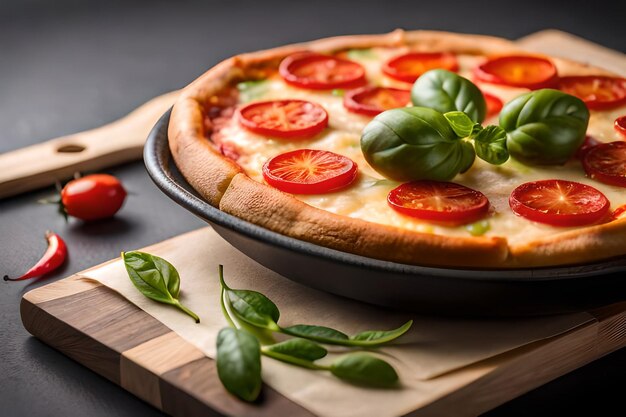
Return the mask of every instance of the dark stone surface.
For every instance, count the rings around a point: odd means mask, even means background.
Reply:
[[[232,54],[338,34],[383,32],[399,27],[410,29],[437,29],[497,35],[514,39],[544,28],[559,28],[623,52],[626,48],[625,4],[622,0],[587,2],[561,1],[478,1],[471,2],[411,1],[283,1],[215,1],[193,2],[150,1],[4,0],[0,6],[0,152],[101,125],[122,116],[153,96],[182,86],[220,60]],[[2,416],[155,416],[161,413],[111,383],[29,336],[20,324],[18,304],[23,292],[117,256],[119,251],[141,247],[202,226],[202,222],[164,197],[151,182],[140,162],[109,169],[133,192],[120,214],[113,220],[88,225],[72,219],[67,225],[52,207],[35,204],[38,199],[54,194],[52,188],[0,201],[0,274],[18,274],[38,259],[45,248],[44,231],[52,228],[64,237],[72,254],[68,263],[54,275],[30,283],[0,283],[0,331],[2,351],[0,362],[0,408]],[[626,350],[622,350],[504,405],[487,415],[496,416],[581,414],[609,415],[608,407],[624,411],[620,395],[626,383]]]

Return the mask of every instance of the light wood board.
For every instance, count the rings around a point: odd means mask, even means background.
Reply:
[[[209,415],[263,416],[312,416],[312,413],[266,386],[260,403],[252,405],[241,402],[227,393],[217,378],[215,362],[157,320],[115,292],[97,282],[85,279],[79,274],[26,293],[21,304],[21,315],[24,326],[33,335],[161,410],[175,417]],[[546,382],[626,345],[626,302],[590,311],[595,320],[559,336],[543,340],[435,378],[425,383],[448,388],[438,391],[450,393],[424,401],[425,405],[406,414],[417,416],[438,416],[442,415],[471,416],[486,411]],[[147,251],[159,253],[167,258],[167,252],[184,246],[201,257],[204,249],[199,243],[208,229],[201,229],[151,246]]]

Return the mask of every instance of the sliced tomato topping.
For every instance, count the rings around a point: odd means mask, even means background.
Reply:
[[[620,206],[612,212],[612,219],[615,220],[622,218],[626,212],[626,204]]]
[[[548,59],[536,56],[512,55],[506,56],[493,57],[477,67],[474,71],[474,75],[477,80],[485,82],[523,88],[534,89],[548,88],[556,85],[558,79],[557,70],[553,63]]]
[[[363,87],[358,89],[347,91],[344,97],[344,105],[349,111],[370,116],[374,116],[386,110],[406,106],[410,101],[410,91],[401,89],[381,87]]]
[[[529,220],[554,226],[565,227],[581,226],[596,223],[603,219],[608,213],[610,204],[607,198],[599,190],[587,185],[570,181],[552,179],[525,183],[517,187],[511,194],[509,198],[509,205],[514,213]]]
[[[626,103],[626,79],[617,77],[589,75],[591,76],[574,76],[562,77],[559,82],[559,89],[567,93],[578,97],[584,101],[588,108],[593,109],[606,109],[616,107]]]
[[[615,120],[614,125],[615,129],[620,133],[625,136],[626,136],[626,115],[619,117]]]
[[[254,102],[238,109],[237,116],[239,121],[242,126],[255,133],[266,136],[282,138],[309,138],[321,132],[328,124],[328,114],[321,105],[303,100],[275,100],[273,101]]]
[[[332,192],[346,187],[353,182],[356,177],[358,169],[357,164],[347,157],[328,151],[305,149],[300,149],[278,155],[268,160],[263,167],[263,176],[268,184],[282,191],[295,194],[320,194]]]
[[[355,88],[365,84],[366,80],[366,76],[365,69],[358,63],[345,59],[321,54],[305,52],[288,56],[281,63],[279,67],[279,73],[287,83],[298,87],[312,89],[332,89]]]
[[[474,222],[487,214],[490,205],[487,197],[480,192],[456,183],[422,180],[403,184],[391,191],[388,196],[388,204],[395,210],[406,215],[424,220],[454,224],[462,224]]]
[[[482,92],[485,99],[487,107],[487,117],[495,116],[495,115],[499,114],[503,106],[502,100],[495,96],[487,93]]]
[[[583,144],[579,147],[574,156],[579,159],[583,158],[587,151],[593,147],[602,143],[593,137],[589,135],[586,135]]]
[[[622,187],[626,187],[626,142],[622,141],[607,143],[602,143],[588,150],[585,154],[582,161],[584,169],[590,177],[603,183]]]
[[[456,72],[459,68],[457,60],[455,55],[451,53],[442,53],[413,52],[394,57],[383,64],[382,69],[383,73],[392,78],[401,81],[412,83],[420,76],[427,71],[434,69],[444,69]]]

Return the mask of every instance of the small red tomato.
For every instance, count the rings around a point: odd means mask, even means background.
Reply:
[[[107,218],[113,216],[121,207],[127,194],[121,183],[116,177],[106,174],[94,174],[79,178],[71,181],[65,185],[61,192],[61,203],[66,213],[71,216],[87,221]]]

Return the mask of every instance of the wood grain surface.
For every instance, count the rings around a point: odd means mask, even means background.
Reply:
[[[255,404],[242,403],[226,392],[217,378],[215,362],[161,323],[110,289],[78,274],[25,294],[21,304],[21,317],[26,329],[41,340],[115,383],[157,408],[173,416],[227,415],[240,416],[310,416],[314,415],[266,386],[261,399]],[[424,407],[406,414],[412,416],[477,415],[626,345],[626,303],[619,303],[590,312],[597,320],[559,336],[540,341],[439,377],[451,386],[462,386],[444,397],[435,399]],[[186,237],[193,239],[193,234],[176,238],[179,246]]]
[[[0,199],[53,184],[69,179],[77,172],[96,171],[127,162],[141,159],[144,143],[150,130],[162,114],[173,105],[179,93],[174,91],[152,99],[123,118],[99,128],[54,139],[45,142],[2,154],[0,154],[0,164],[3,168],[0,172]]]

